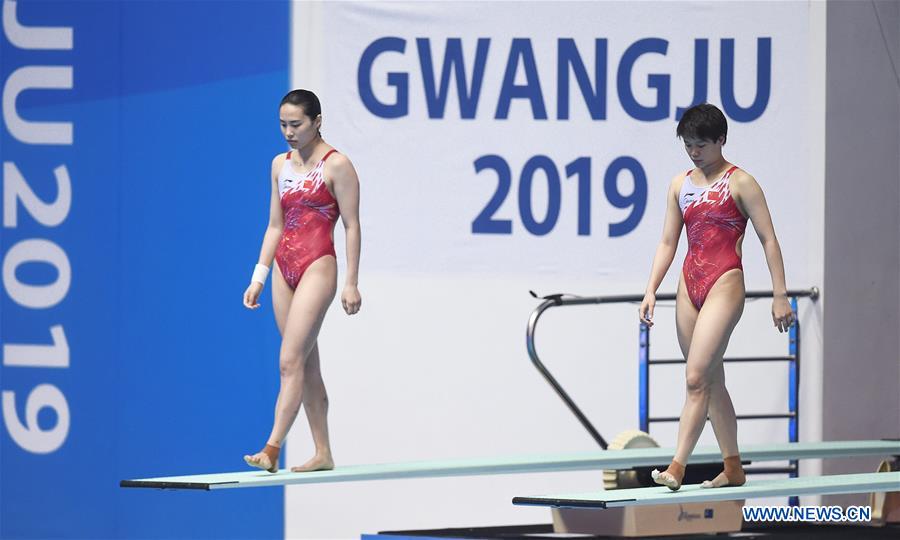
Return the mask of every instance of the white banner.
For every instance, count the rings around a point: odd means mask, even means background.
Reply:
[[[821,181],[804,173],[809,149],[802,127],[808,124],[807,58],[804,3],[729,3],[725,6],[679,3],[349,3],[325,3],[321,17],[322,35],[319,78],[304,85],[302,69],[295,83],[318,91],[323,102],[325,137],[349,155],[362,173],[367,271],[475,272],[496,275],[545,273],[600,277],[614,281],[645,274],[661,230],[665,191],[671,178],[692,167],[674,133],[680,110],[703,99],[722,107],[731,122],[725,156],[755,176],[766,191],[782,239],[784,251],[801,262],[808,259],[809,194]],[[749,245],[746,263],[752,286],[769,288],[761,251]],[[787,265],[791,283],[808,282],[804,264]]]

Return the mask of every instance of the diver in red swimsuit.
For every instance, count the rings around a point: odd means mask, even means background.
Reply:
[[[359,184],[357,175],[349,159],[336,151],[322,139],[320,129],[322,121],[320,101],[311,91],[294,89],[282,99],[279,109],[281,129],[291,151],[277,155],[272,162],[269,224],[264,236],[258,262],[243,298],[244,305],[250,309],[259,308],[258,300],[274,258],[277,268],[272,274],[272,296],[275,318],[282,340],[279,360],[280,388],[275,408],[274,422],[267,442],[261,452],[243,457],[248,465],[272,472],[278,471],[280,449],[302,405],[306,412],[315,445],[315,455],[302,466],[291,468],[295,472],[332,469],[334,465],[327,427],[328,400],[321,373],[317,337],[327,310],[335,295],[337,287],[337,267],[333,238],[333,231],[339,215],[345,228],[347,267],[345,282],[341,295],[342,306],[349,316],[357,313],[362,303],[357,285],[361,237],[359,218]]]
[[[680,488],[688,458],[696,445],[708,415],[724,459],[724,471],[701,485],[709,488],[743,484],[745,480],[737,443],[737,423],[732,402],[725,385],[725,373],[722,359],[732,332],[743,311],[745,290],[741,260],[741,245],[748,220],[752,223],[763,246],[773,285],[772,318],[779,332],[787,331],[794,319],[787,296],[782,255],[762,190],[754,178],[724,159],[722,150],[727,138],[727,122],[721,111],[713,105],[703,104],[687,109],[675,130],[695,166],[688,173],[675,175],[668,190],[666,215],[662,238],[655,255],[645,296],[639,309],[640,321],[651,326],[656,301],[655,293],[673,260],[683,225],[687,228],[688,248],[676,297],[676,327],[679,344],[686,361],[686,400],[680,419],[676,451],[670,466],[663,472],[653,471],[653,480],[674,490]]]
[[[286,282],[291,289],[295,289],[307,267],[319,258],[328,255],[335,257],[335,250],[331,234],[339,214],[338,204],[326,187],[323,174],[325,161],[337,150],[331,149],[321,159],[312,170],[304,174],[295,173],[290,162],[292,152],[287,152],[278,177],[278,185],[282,210],[284,217],[284,227],[282,236],[275,253],[275,258]]]
[[[739,210],[729,190],[729,179],[738,167],[731,166],[721,178],[711,185],[704,187],[697,187],[690,178],[693,170],[686,172],[679,196],[679,203],[687,232],[688,252],[683,265],[683,276],[686,289],[693,306],[700,310],[711,288],[722,275],[732,269],[742,270],[742,264],[736,248],[746,229],[747,219]]]

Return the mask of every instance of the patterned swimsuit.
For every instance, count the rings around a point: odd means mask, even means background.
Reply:
[[[697,309],[701,308],[710,290],[718,279],[726,272],[733,269],[742,269],[741,259],[736,250],[737,243],[746,230],[747,220],[740,211],[730,193],[729,180],[732,174],[738,168],[733,166],[717,181],[707,187],[696,187],[691,180],[690,171],[686,174],[679,197],[679,202],[687,231],[688,251],[683,267],[684,282],[691,301]]]
[[[332,149],[322,158],[312,170],[305,174],[299,174],[294,172],[290,162],[291,152],[288,152],[278,178],[278,185],[284,221],[283,233],[275,253],[275,259],[285,280],[292,289],[296,288],[304,272],[315,260],[328,255],[335,256],[335,252],[332,233],[339,214],[338,204],[325,185],[323,172],[326,159],[336,151]]]

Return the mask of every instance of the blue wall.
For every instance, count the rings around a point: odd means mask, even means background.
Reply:
[[[242,454],[258,450],[267,436],[277,389],[277,333],[266,293],[261,312],[245,311],[240,300],[255,262],[268,215],[270,158],[284,147],[277,125],[277,102],[289,87],[289,6],[287,2],[36,2],[18,1],[18,19],[23,25],[73,27],[74,48],[66,51],[22,50],[3,38],[0,54],[0,75],[5,82],[22,65],[73,66],[73,89],[25,91],[17,101],[18,114],[25,119],[73,123],[73,144],[26,144],[14,138],[4,121],[0,158],[15,164],[37,196],[48,203],[58,196],[53,168],[65,164],[71,179],[71,208],[61,225],[43,226],[18,202],[16,226],[2,228],[0,244],[4,258],[17,243],[30,239],[48,239],[64,252],[71,268],[71,284],[59,302],[49,307],[29,308],[10,295],[6,278],[0,308],[0,340],[5,344],[50,344],[50,326],[61,325],[68,345],[68,367],[26,367],[5,365],[0,370],[0,388],[14,393],[16,417],[26,425],[26,400],[37,385],[52,384],[65,398],[71,423],[65,441],[51,453],[30,453],[11,437],[8,417],[0,435],[0,538],[117,538],[136,537],[283,538],[283,492],[280,488],[192,493],[119,489],[120,479],[243,469]],[[14,270],[17,281],[44,286],[58,280],[59,272],[47,263],[24,263]],[[36,429],[53,430],[60,418],[46,406],[38,413]]]

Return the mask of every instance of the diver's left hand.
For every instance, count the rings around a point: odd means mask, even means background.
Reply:
[[[772,315],[775,327],[782,333],[789,330],[789,329],[796,319],[796,315],[793,312],[786,296],[776,296],[773,301],[772,310]]]
[[[341,298],[342,307],[349,316],[355,314],[361,309],[361,296],[357,287],[357,286],[348,284],[344,287]]]

